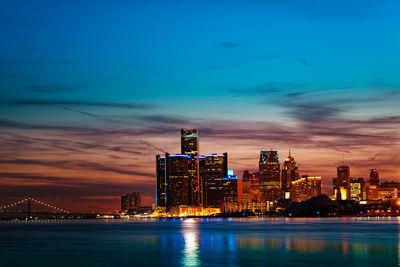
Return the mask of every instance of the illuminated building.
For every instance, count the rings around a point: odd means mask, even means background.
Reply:
[[[199,133],[196,129],[191,129],[187,130],[181,129],[181,154],[191,156],[188,163],[189,183],[189,187],[190,197],[189,201],[190,205],[198,206],[202,204],[202,192],[199,167]]]
[[[378,199],[381,200],[396,200],[398,197],[398,192],[397,188],[391,187],[384,187],[380,186],[378,189]]]
[[[379,186],[375,185],[368,185],[366,189],[366,196],[367,200],[379,200]]]
[[[363,200],[363,189],[365,188],[364,183],[365,183],[363,178],[351,178],[350,181],[350,199],[353,200],[359,201]]]
[[[270,189],[281,189],[280,182],[280,165],[278,153],[276,150],[262,151],[260,152],[259,169],[260,189],[261,193],[266,193]]]
[[[121,196],[121,211],[125,212],[129,212],[132,211],[141,206],[141,196],[139,192],[135,192],[131,193]]]
[[[222,194],[223,188],[222,178],[228,176],[228,162],[227,153],[222,154],[224,155],[212,154],[210,155],[200,156],[200,173],[202,178],[203,186],[203,207],[210,207],[219,208],[223,198]]]
[[[258,172],[254,172],[249,175],[250,190],[250,194],[249,198],[251,202],[259,202],[261,201],[260,190],[260,181],[259,174]]]
[[[156,168],[157,184],[156,201],[156,205],[161,207],[165,207],[166,205],[166,192],[167,188],[165,168],[165,157],[158,155],[156,157]]]
[[[370,185],[374,185],[379,186],[379,175],[376,169],[371,169],[370,172]]]
[[[343,200],[348,200],[350,197],[350,170],[349,166],[338,166],[337,169],[337,182],[336,187],[338,188],[335,188],[338,193],[340,192],[340,199]],[[341,189],[339,190],[336,189]]]
[[[321,182],[322,178],[320,177],[310,177],[306,175],[304,175],[299,179],[295,181],[292,182],[291,197],[292,202],[304,201],[312,197],[317,196],[321,194]]]
[[[187,155],[180,154],[172,155],[166,153],[165,159],[166,179],[167,184],[166,197],[166,202],[168,211],[171,207],[176,207],[182,205],[190,205],[189,177],[189,172],[188,167],[191,156]]]
[[[198,156],[199,154],[199,134],[197,130],[193,129],[187,130],[181,129],[181,154]]]
[[[250,191],[250,187],[249,172],[250,171],[246,170],[243,172],[242,181],[242,202],[249,202]]]
[[[232,172],[228,172],[228,176],[222,178],[222,199],[221,199],[224,203],[233,202],[237,202],[238,200],[238,183],[237,176],[233,175],[233,170]]]
[[[285,160],[282,167],[282,189],[285,193],[285,199],[290,199],[290,194],[292,183],[292,181],[295,181],[299,179],[299,173],[297,164],[293,157],[291,157],[291,154],[289,149],[289,155]]]

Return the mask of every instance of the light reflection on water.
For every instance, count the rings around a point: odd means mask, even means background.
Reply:
[[[198,228],[198,222],[195,220],[191,219],[187,219],[183,221],[182,226],[182,232],[184,239],[184,246],[182,264],[185,266],[198,266],[202,263],[201,262],[199,255],[199,240],[197,226]]]
[[[289,266],[297,265],[306,266],[314,265],[347,266],[393,266],[399,264],[400,254],[400,219],[394,218],[317,218],[285,218],[203,219],[143,220],[85,221],[8,224],[0,224],[0,256],[3,262],[13,266],[31,264],[39,266],[53,266],[55,261],[60,266],[83,265],[109,266],[118,264],[139,266],[148,265],[181,266],[235,266],[258,265]]]

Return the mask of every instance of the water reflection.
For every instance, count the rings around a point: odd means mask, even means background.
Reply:
[[[184,247],[182,261],[183,266],[200,266],[201,264],[199,246],[198,223],[198,221],[193,219],[187,219],[182,222],[182,232],[184,239]]]

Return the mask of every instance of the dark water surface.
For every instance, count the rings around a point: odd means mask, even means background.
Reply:
[[[341,218],[289,219],[285,218],[269,219],[216,219],[132,220],[101,220],[11,223],[0,223],[0,266],[112,266],[116,265],[133,266],[158,265],[169,266],[245,266],[251,265],[296,266],[399,266],[400,238],[400,220],[395,217],[391,218]]]

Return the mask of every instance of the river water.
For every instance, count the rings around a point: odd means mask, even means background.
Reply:
[[[155,219],[127,220],[46,221],[17,223],[7,222],[0,223],[0,266],[114,266],[118,265],[131,266],[244,266],[252,265],[266,266],[398,266],[400,254],[400,219],[394,217],[390,218],[282,218],[208,219],[181,219],[159,220]]]

